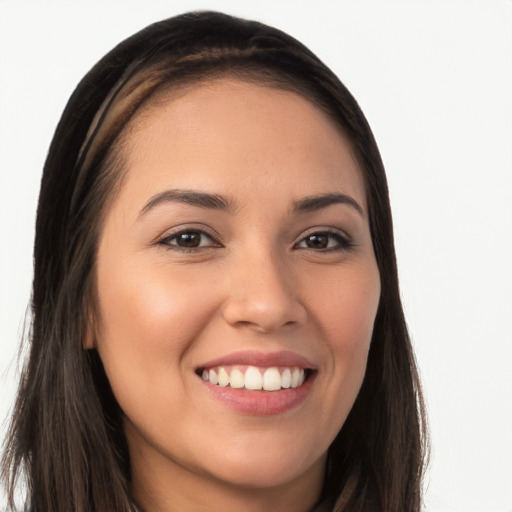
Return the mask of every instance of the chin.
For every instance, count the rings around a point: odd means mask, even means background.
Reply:
[[[211,472],[216,478],[240,487],[256,489],[277,487],[285,485],[302,477],[312,472],[317,472],[319,467],[323,469],[327,457],[326,453],[317,456],[302,449],[296,443],[290,450],[276,449],[253,450],[237,451],[229,450],[215,456],[216,464]]]

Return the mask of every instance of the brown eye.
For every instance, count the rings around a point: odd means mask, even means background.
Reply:
[[[175,245],[182,247],[190,248],[199,247],[201,244],[201,239],[202,235],[197,232],[187,232],[185,233],[181,233],[174,237]]]
[[[203,232],[198,230],[189,230],[180,232],[164,238],[159,243],[159,245],[163,245],[174,249],[181,250],[179,249],[188,250],[199,249],[205,247],[215,247],[219,245],[210,236]]]
[[[329,236],[323,232],[319,234],[314,234],[307,237],[304,240],[307,247],[313,249],[324,249],[328,247],[329,241]]]
[[[345,250],[349,249],[352,245],[348,238],[339,233],[329,232],[316,232],[308,235],[301,240],[297,245],[298,248],[320,251],[328,251]]]

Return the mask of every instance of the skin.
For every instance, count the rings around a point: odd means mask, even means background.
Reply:
[[[322,488],[327,449],[342,426],[361,386],[380,293],[380,281],[370,236],[363,178],[349,145],[337,126],[318,108],[298,94],[224,78],[166,95],[138,114],[127,132],[122,155],[126,172],[121,189],[107,213],[100,240],[97,264],[97,284],[100,318],[87,345],[98,350],[115,395],[126,416],[125,427],[132,464],[132,494],[144,511],[306,511],[315,503]],[[301,404],[280,414],[265,416],[239,413],[210,394],[195,371],[200,364],[244,349],[267,353],[288,350],[307,358],[317,369],[309,394]],[[170,189],[191,190],[220,195],[230,200],[231,212],[168,200],[143,210],[152,198]],[[297,213],[293,203],[311,195],[345,193],[361,207],[340,203]],[[194,231],[202,243],[192,251],[182,249],[176,231]],[[311,233],[335,232],[327,237],[328,248],[309,247]],[[349,248],[339,241],[350,240]]]

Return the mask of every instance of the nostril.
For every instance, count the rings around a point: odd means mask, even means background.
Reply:
[[[236,288],[232,289],[222,309],[222,314],[227,323],[233,326],[251,328],[263,333],[271,332],[284,327],[289,328],[303,324],[307,317],[307,310],[295,292],[295,287],[284,282],[282,274],[275,270],[274,275],[263,275],[258,272],[253,272],[236,281]]]

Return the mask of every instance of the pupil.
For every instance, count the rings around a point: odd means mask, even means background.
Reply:
[[[200,235],[197,233],[190,232],[192,233],[183,233],[178,236],[178,240],[177,241],[179,246],[186,247],[198,247],[200,244]]]
[[[315,235],[310,235],[307,239],[306,243],[309,248],[322,249],[327,247],[328,245],[328,236],[325,234],[313,234]]]

